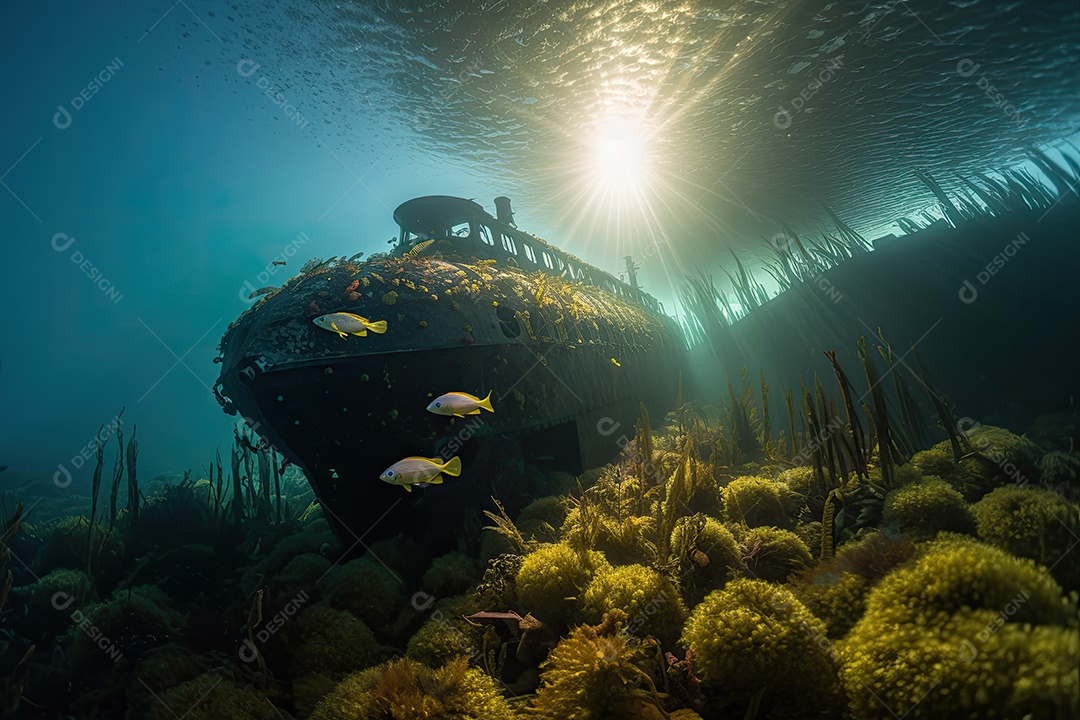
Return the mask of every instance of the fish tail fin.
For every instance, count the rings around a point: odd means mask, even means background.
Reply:
[[[377,334],[382,334],[386,332],[387,328],[387,322],[384,320],[379,320],[381,321],[371,322],[366,324],[366,328],[371,331]]]
[[[443,482],[443,478],[441,474],[439,474],[432,479],[428,481],[431,484],[442,484]]]
[[[490,412],[494,412],[491,402],[491,392],[490,390],[485,398],[479,401],[478,407],[485,409]]]
[[[459,457],[455,456],[448,461],[443,467],[442,471],[448,475],[453,476],[459,476],[462,469],[462,465]]]

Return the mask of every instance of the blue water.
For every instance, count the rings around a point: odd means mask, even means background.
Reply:
[[[490,3],[340,4],[187,2],[27,3],[4,7],[0,41],[9,82],[0,159],[4,321],[0,327],[0,459],[8,485],[69,468],[78,484],[90,476],[75,458],[124,406],[127,434],[137,422],[145,475],[199,466],[229,442],[231,422],[212,397],[214,347],[228,324],[247,306],[244,289],[282,282],[311,257],[382,251],[395,230],[390,211],[409,197],[445,192],[489,204],[496,194],[514,197],[519,225],[610,271],[630,252],[643,257],[642,282],[669,303],[683,272],[727,262],[728,248],[747,249],[785,222],[813,228],[824,202],[870,236],[933,201],[910,170],[934,171],[951,188],[952,173],[991,169],[1021,161],[1025,146],[1068,138],[1079,127],[1080,101],[1070,64],[1080,48],[1080,4],[1070,3],[799,3],[741,2],[722,12],[701,6],[609,2],[602,6],[499,1]],[[647,209],[635,204],[616,223],[572,192],[581,140],[605,108],[642,115],[651,125],[655,186]]]

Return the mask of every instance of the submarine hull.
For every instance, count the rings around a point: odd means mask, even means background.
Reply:
[[[431,258],[380,258],[365,263],[333,262],[308,269],[240,316],[223,337],[218,398],[277,450],[306,472],[329,521],[348,546],[407,531],[433,548],[452,547],[455,537],[474,532],[465,528],[494,495],[513,507],[550,490],[527,478],[519,455],[517,478],[494,470],[525,445],[539,446],[550,467],[574,472],[612,459],[620,450],[642,405],[662,414],[676,399],[683,350],[672,321],[595,288],[512,267],[449,259],[442,254]],[[456,455],[464,462],[462,475],[412,492],[379,480],[382,471],[408,455],[447,459]],[[451,390],[491,397],[494,411],[454,419],[426,411],[433,398]],[[316,316],[342,311],[388,322],[387,333],[341,337],[314,324]]]

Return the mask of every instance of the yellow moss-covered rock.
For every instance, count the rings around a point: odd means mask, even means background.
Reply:
[[[375,664],[379,659],[378,643],[373,633],[363,621],[343,610],[335,609],[321,603],[303,610],[290,627],[291,642],[290,647],[291,670],[293,677],[315,672],[331,677],[339,677]]]
[[[687,616],[687,611],[677,587],[672,581],[651,568],[638,565],[627,565],[599,572],[586,589],[583,600],[586,622],[599,623],[605,614],[615,608],[627,614],[627,630],[640,637],[652,636],[660,640],[666,646],[672,646],[678,639]]]
[[[640,703],[646,691],[645,674],[635,664],[644,654],[637,638],[622,632],[625,616],[616,611],[607,616],[600,626],[582,626],[574,629],[552,650],[542,667],[541,682],[530,715],[548,720],[603,720],[619,718],[634,719],[656,717],[655,707],[652,714],[646,714]]]
[[[449,597],[463,593],[479,580],[479,574],[474,560],[460,552],[454,551],[435,559],[423,575],[422,582],[424,589],[436,597]]]
[[[471,659],[475,658],[482,652],[485,627],[465,620],[462,617],[475,611],[475,602],[464,596],[442,600],[435,604],[427,620],[409,639],[405,655],[430,667],[437,667],[459,656],[464,656]]]
[[[330,559],[314,553],[306,553],[297,556],[287,563],[280,573],[268,579],[274,589],[278,595],[289,597],[298,592],[312,589],[316,584],[332,567],[332,563]]]
[[[868,597],[867,616],[874,615],[875,619],[926,624],[966,608],[1001,610],[1021,594],[1027,597],[1011,617],[1013,622],[1029,622],[1034,624],[1067,623],[1074,608],[1063,596],[1060,586],[1045,575],[1044,570],[1028,559],[1022,559],[971,538],[959,536],[945,536],[922,546],[916,556],[887,575]]]
[[[70,609],[66,612],[60,611],[59,606],[82,610],[90,602],[94,592],[93,583],[84,571],[62,568],[58,568],[30,584],[12,589],[7,609],[13,610],[20,616],[19,626],[24,635],[50,637],[65,631],[70,623]]]
[[[178,714],[173,708],[177,708],[186,720],[218,720],[225,718],[240,720],[271,720],[279,717],[278,711],[269,701],[266,694],[252,687],[244,687],[214,672],[207,672],[190,681],[159,693],[160,699],[155,698],[149,705],[144,717],[150,720],[175,720]]]
[[[833,711],[838,703],[835,657],[825,624],[817,618],[786,588],[761,580],[735,579],[722,590],[711,593],[694,610],[684,630],[682,643],[694,651],[694,671],[709,691],[746,700],[765,688],[762,698],[764,716],[784,715],[796,709],[808,715]]]
[[[941,477],[957,488],[968,501],[974,502],[996,487],[1008,484],[1033,482],[1039,477],[1038,462],[1042,454],[1038,446],[1024,436],[1017,435],[1003,428],[985,425],[980,425],[967,430],[966,437],[972,451],[958,462],[953,459],[952,450],[947,440],[925,451],[916,454],[910,462],[924,475],[932,475]]]
[[[1004,718],[1023,717],[1073,717],[1077,712],[1077,680],[1075,660],[1080,646],[1075,617],[1076,605],[1062,594],[1061,588],[1032,563],[970,539],[952,537],[928,543],[921,554],[885,577],[867,597],[867,611],[843,642],[841,676],[853,717],[884,718],[899,715],[912,718],[966,717]]]
[[[542,547],[526,556],[516,576],[517,598],[523,612],[530,612],[545,623],[573,622],[581,620],[581,597],[584,590],[599,571],[609,569],[610,565],[601,553],[593,551],[578,552],[565,543],[559,543]]]
[[[826,623],[829,637],[834,639],[843,637],[861,617],[865,609],[865,597],[870,587],[870,581],[863,577],[850,572],[846,572],[838,576],[833,574],[815,576],[812,582],[798,583],[791,588],[799,599],[812,613]]]
[[[770,527],[758,527],[747,529],[741,529],[737,537],[749,576],[776,582],[782,582],[793,572],[810,566],[813,562],[811,553],[804,541],[791,531]]]
[[[562,525],[566,518],[568,510],[564,496],[554,495],[538,498],[523,508],[516,521],[516,525],[524,536],[528,539],[534,539],[544,542],[551,542],[556,539],[557,529]]]
[[[347,677],[318,704],[311,717],[315,720],[436,720],[444,718],[462,720],[513,720],[516,716],[494,680],[477,668],[470,668],[465,658],[459,658],[435,670],[409,659],[399,659]]]
[[[1055,491],[1024,486],[1005,486],[993,490],[973,506],[978,535],[982,539],[1015,555],[1032,559],[1051,568],[1050,573],[1067,589],[1080,591],[1080,562],[1063,559],[1073,546],[1080,535],[1080,507]]]
[[[98,632],[94,635],[77,627],[70,628],[69,635],[73,637],[72,664],[92,672],[107,670],[112,665],[101,662],[120,655],[129,660],[137,660],[143,653],[172,641],[182,641],[186,636],[189,628],[183,616],[173,608],[167,595],[152,585],[118,589],[108,600],[93,604],[79,611],[84,619]],[[72,606],[69,613],[77,609]]]
[[[671,556],[678,562],[680,582],[684,599],[694,606],[713,590],[722,588],[729,579],[745,574],[746,570],[739,545],[729,529],[713,518],[701,514],[678,519],[675,524],[670,543]]]
[[[69,516],[46,523],[40,529],[44,542],[35,559],[35,565],[39,576],[58,568],[85,569],[87,565],[88,547],[88,537],[94,549],[94,571],[99,575],[111,575],[118,571],[124,554],[124,545],[120,538],[120,532],[114,528],[110,533],[108,527],[95,522],[91,532],[88,518],[80,516]]]
[[[818,487],[813,476],[813,467],[803,466],[799,467],[791,467],[777,475],[777,481],[784,484],[794,492],[805,498],[810,498],[816,495],[823,495],[823,488]]]
[[[655,518],[648,516],[631,516],[620,519],[604,517],[600,522],[600,531],[597,536],[594,549],[604,553],[609,562],[616,565],[650,563],[655,559],[656,549],[652,539],[655,535]]]
[[[788,529],[794,526],[797,509],[794,494],[787,485],[766,478],[750,476],[742,476],[734,479],[722,489],[725,521],[736,523],[744,523],[750,527],[772,526]]]
[[[961,493],[941,478],[929,476],[918,481],[893,490],[885,498],[882,521],[886,527],[896,527],[905,532],[926,535],[934,535],[941,531],[965,533],[974,533],[975,523],[968,505]]]
[[[370,627],[381,628],[388,627],[406,604],[403,580],[383,565],[365,556],[337,566],[325,577],[323,596],[334,608],[346,610],[368,623]]]

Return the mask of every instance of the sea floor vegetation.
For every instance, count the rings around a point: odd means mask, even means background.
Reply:
[[[103,442],[87,514],[36,522],[19,503],[2,508],[0,532],[0,717],[170,718],[544,718],[578,720],[732,718],[1066,718],[1080,716],[1077,546],[1080,524],[1076,413],[1045,416],[1021,436],[1003,428],[961,423],[923,376],[899,378],[886,396],[874,356],[889,360],[887,345],[863,346],[863,374],[856,382],[837,366],[835,398],[820,380],[787,396],[787,418],[769,417],[766,385],[730,389],[726,408],[684,404],[654,427],[645,408],[615,463],[583,473],[570,493],[538,496],[515,512],[493,498],[479,556],[456,550],[433,558],[405,536],[373,543],[361,556],[345,556],[300,476],[254,438],[237,433],[227,471],[218,457],[197,477],[139,487],[136,440],[116,436],[116,460],[107,483]]]

